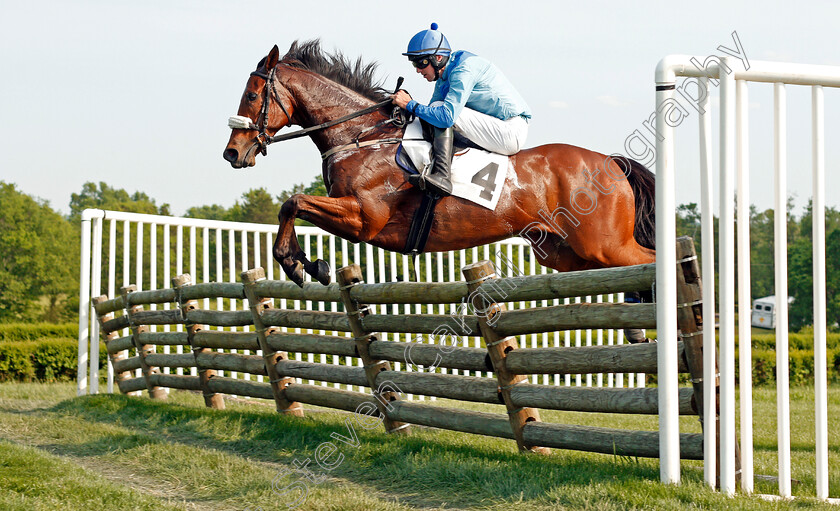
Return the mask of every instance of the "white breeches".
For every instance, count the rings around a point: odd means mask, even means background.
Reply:
[[[464,108],[454,123],[454,128],[457,133],[473,142],[479,146],[489,151],[505,155],[512,155],[520,151],[524,146],[528,132],[528,121],[521,116],[513,117],[504,121],[497,118],[468,108]]]

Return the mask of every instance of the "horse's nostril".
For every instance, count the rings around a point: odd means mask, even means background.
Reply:
[[[238,153],[237,149],[229,148],[224,151],[223,156],[225,160],[231,163],[233,163],[237,161],[238,157]]]

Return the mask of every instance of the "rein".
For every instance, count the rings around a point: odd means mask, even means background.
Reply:
[[[266,81],[263,103],[260,116],[262,125],[255,124],[250,118],[242,116],[230,116],[228,126],[233,129],[249,129],[258,131],[257,140],[261,152],[265,157],[268,144],[302,137],[314,132],[334,126],[375,111],[393,102],[390,98],[358,111],[348,114],[337,119],[282,135],[276,135],[269,138],[266,133],[269,107],[269,102],[272,95],[287,118],[287,123],[291,123],[291,118],[279,97],[274,84],[275,72],[276,68],[273,68],[268,75],[259,71],[254,71],[249,75],[261,77]],[[402,142],[400,138],[389,138],[362,142],[358,141],[363,135],[374,129],[390,123],[400,126],[405,124],[405,120],[396,108],[392,117],[360,132],[351,144],[347,144],[330,149],[321,155],[323,160],[338,152],[382,143],[389,144]],[[397,91],[401,85],[404,79],[399,76],[396,89]]]

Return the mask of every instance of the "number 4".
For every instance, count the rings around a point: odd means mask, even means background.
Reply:
[[[480,194],[481,199],[491,200],[496,187],[495,181],[498,170],[498,164],[494,163],[490,163],[479,171],[472,177],[471,182],[483,188]]]

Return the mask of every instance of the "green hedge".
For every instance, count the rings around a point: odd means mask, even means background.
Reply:
[[[814,350],[798,350],[791,349],[789,353],[789,379],[791,385],[812,385],[814,381]],[[753,363],[752,368],[754,385],[774,385],[776,381],[776,352],[772,350],[753,350]],[[829,350],[827,352],[827,374],[829,382],[840,382],[840,350]],[[738,363],[736,360],[736,368]]]
[[[788,335],[790,350],[813,350],[814,342],[813,334],[801,333],[789,333]],[[774,350],[776,345],[775,333],[752,335],[752,346],[754,350]],[[827,348],[830,350],[840,350],[840,334],[836,333],[829,333],[827,336]]]
[[[78,339],[78,323],[53,324],[47,323],[6,323],[0,325],[0,342],[35,341],[43,339],[58,338],[74,338]]]
[[[46,382],[75,380],[77,375],[78,340],[70,338],[58,338],[56,339],[44,339],[35,342],[29,341],[8,342],[0,343],[0,381],[41,381]],[[100,367],[105,367],[106,361],[106,353],[104,344],[100,343],[99,355]]]

